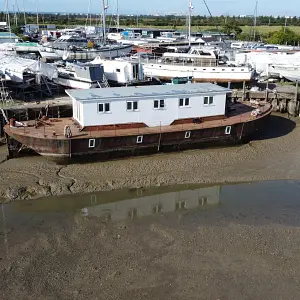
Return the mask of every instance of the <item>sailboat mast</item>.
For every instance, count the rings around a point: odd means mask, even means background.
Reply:
[[[23,1],[23,8],[24,22],[25,27],[27,25],[26,20],[26,16],[25,9],[24,0]]]
[[[188,9],[189,9],[188,16],[188,36],[189,48],[191,45],[191,20],[192,10],[194,7],[192,6],[192,2],[189,0],[189,4]]]
[[[105,0],[102,0],[103,11],[102,14],[102,18],[103,34],[103,41],[105,45],[106,42],[106,13],[107,5],[105,5]]]
[[[13,5],[14,20],[14,24],[16,28],[17,26],[17,17],[15,5]]]
[[[256,33],[257,19],[257,15],[258,1],[256,1],[255,11],[254,22],[254,42],[256,39]]]
[[[7,24],[10,35],[11,38],[11,31],[10,16],[9,11],[8,0],[6,0],[6,8],[7,20]]]
[[[36,2],[37,7],[36,5],[36,16],[38,29],[39,32],[39,15],[38,4],[38,0]]]
[[[117,32],[119,32],[120,23],[119,8],[119,4],[118,0],[117,1],[117,12],[116,10],[117,16]]]

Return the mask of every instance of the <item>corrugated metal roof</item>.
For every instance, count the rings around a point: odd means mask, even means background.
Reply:
[[[208,83],[194,83],[192,84],[164,85],[146,86],[138,86],[106,88],[101,88],[81,90],[77,89],[70,90],[66,90],[68,95],[76,100],[81,101],[91,101],[95,100],[104,99],[117,100],[121,98],[131,98],[160,97],[173,96],[180,95],[205,94],[222,93],[226,93],[231,90],[214,84]]]

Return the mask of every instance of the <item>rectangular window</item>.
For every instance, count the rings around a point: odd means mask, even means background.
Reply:
[[[207,197],[202,197],[198,199],[199,205],[200,206],[208,205],[207,204]]]
[[[89,139],[89,148],[94,148],[95,146],[95,139]]]
[[[213,103],[213,96],[205,96],[204,99],[204,105],[212,105]]]
[[[138,102],[136,101],[127,101],[127,111],[131,111],[138,110]]]
[[[98,112],[104,112],[104,104],[103,103],[99,103],[98,106]]]
[[[110,103],[98,103],[98,112],[103,113],[105,113],[110,112]]]
[[[137,143],[142,143],[143,141],[143,136],[137,136]]]
[[[188,98],[180,98],[179,101],[179,107],[188,107],[190,104],[190,99]]]
[[[186,202],[182,200],[178,200],[180,201],[176,202],[175,207],[176,210],[180,210],[185,209],[186,205]]]
[[[161,99],[163,100],[154,100],[154,109],[160,109],[165,108],[165,100]]]
[[[116,72],[120,72],[120,69],[116,69]]]

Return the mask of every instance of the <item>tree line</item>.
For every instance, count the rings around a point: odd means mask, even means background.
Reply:
[[[134,16],[120,15],[120,26],[137,26],[135,25],[143,26],[170,26],[175,29],[186,25],[187,16],[177,16],[173,15],[159,16],[144,15]],[[99,14],[93,14],[89,15],[72,13],[68,14],[61,14],[39,13],[39,22],[43,23],[61,25],[82,25],[88,22],[92,21],[93,25],[102,18]],[[254,16],[223,16],[225,15],[210,17],[212,16],[203,16],[197,15],[191,17],[192,26],[198,27],[205,26],[224,26],[228,23],[236,23],[240,26],[251,26],[254,22]],[[257,26],[284,26],[285,24],[289,26],[300,26],[300,18],[295,16],[287,18],[280,16],[276,17],[272,16],[258,16],[256,19]],[[17,20],[18,25],[24,24],[24,14],[19,12],[17,13],[10,13],[10,19],[14,24]],[[37,20],[36,14],[32,13],[25,13],[26,22],[35,24]],[[116,24],[116,16],[112,15],[107,15],[108,22]],[[3,12],[0,12],[0,21],[7,21],[7,14]]]
[[[258,16],[255,21],[253,16],[240,17],[236,16],[218,16],[214,17],[202,16],[192,16],[191,23],[194,29],[201,32],[204,25],[206,30],[208,26],[210,31],[218,31],[233,35],[236,39],[262,41],[277,44],[281,44],[298,45],[300,40],[300,36],[288,28],[288,26],[300,26],[300,17],[295,17],[291,18],[267,16]],[[25,18],[23,13],[17,13],[15,14],[10,14],[10,21],[15,33],[19,33],[18,28],[26,22],[28,24],[36,24],[38,19],[40,25],[45,24],[54,24],[59,28],[78,25],[88,25],[97,26],[101,25],[101,16],[94,14],[89,15],[81,14],[40,14],[37,20],[37,15],[32,13],[26,13]],[[187,20],[186,16],[176,16],[172,15],[164,16],[150,16],[146,15],[132,16],[127,16],[121,15],[119,19],[121,26],[132,27],[167,27],[175,30],[184,28],[187,24]],[[273,32],[268,32],[262,33],[257,30],[257,26],[263,26],[283,26],[280,30]],[[107,15],[107,25],[112,26],[116,26],[116,15]],[[0,20],[7,21],[7,14],[0,11]],[[244,32],[243,28],[248,25],[248,30]]]

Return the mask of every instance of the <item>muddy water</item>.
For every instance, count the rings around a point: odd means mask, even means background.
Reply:
[[[194,185],[141,190],[118,191],[17,202],[2,205],[0,215],[0,299],[209,299],[299,299],[300,257],[300,181],[272,181],[231,185],[198,186]]]

